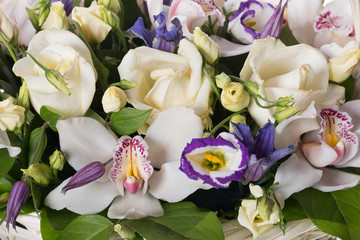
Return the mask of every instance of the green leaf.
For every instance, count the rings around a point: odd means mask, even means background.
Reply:
[[[33,200],[34,208],[38,211],[40,209],[41,199],[41,194],[40,187],[32,180],[30,180],[30,184],[32,200]]]
[[[112,113],[110,119],[111,123],[110,123],[112,127],[115,132],[121,135],[127,135],[131,134],[135,132],[143,125],[144,125],[149,116],[150,116],[152,109],[148,110],[140,110],[129,108],[124,108],[119,111],[120,112]]]
[[[294,196],[299,202],[315,225],[324,232],[342,239],[359,239],[360,233],[359,223],[360,221],[360,184],[358,186],[345,190],[330,192],[323,192],[310,188],[294,195]]]
[[[211,211],[201,211],[192,202],[179,202],[181,203],[163,204],[164,214],[162,217],[149,217],[137,220],[125,220],[121,223],[139,233],[140,235],[148,240],[186,239],[197,240],[209,239],[214,240],[220,240],[224,239],[224,236],[221,225],[215,213]]]
[[[0,193],[6,192],[10,192],[11,188],[12,188],[13,184],[15,181],[11,176],[7,175],[3,176],[5,177],[0,178]]]
[[[45,121],[48,121],[49,123],[50,128],[54,131],[57,131],[56,126],[57,120],[61,119],[62,116],[48,109],[48,107],[44,105],[45,106],[42,106],[40,110],[40,114],[41,118]]]
[[[41,220],[40,225],[41,235],[43,240],[51,240],[56,239],[60,236],[61,232],[62,231],[56,231],[50,224],[48,217],[48,213],[46,208],[43,208],[40,215],[41,216]]]
[[[41,128],[36,128],[31,132],[29,142],[29,148],[28,161],[30,162],[34,154],[37,154],[34,163],[38,163],[41,159],[43,153],[47,144],[47,137],[45,131],[44,133],[38,153],[36,153],[36,152],[40,138],[41,138]]]
[[[31,9],[27,8],[26,9],[26,10],[28,14],[30,20],[34,28],[38,31],[42,30],[41,29],[39,25],[39,15],[35,13],[35,11]]]
[[[69,224],[63,231],[57,240],[67,240],[71,239],[82,240],[92,240],[105,239],[109,239],[113,232],[113,226],[112,222],[108,219],[102,216],[98,215],[83,215],[78,217]]]
[[[287,222],[296,221],[308,218],[308,217],[305,211],[295,199],[291,197],[286,200],[284,209],[282,209],[284,215]]]
[[[64,230],[67,225],[77,217],[79,216],[79,215],[66,209],[64,209],[60,211],[58,211],[51,209],[48,208],[47,211],[47,215],[51,228],[56,231],[60,231]]]
[[[7,149],[6,148],[2,148],[1,150],[0,148],[0,178],[4,177],[12,167],[14,163],[14,158],[10,157]]]

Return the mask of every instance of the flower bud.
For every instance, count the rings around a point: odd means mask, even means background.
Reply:
[[[255,96],[259,95],[259,89],[256,83],[255,83],[251,81],[246,81],[245,83],[245,87],[248,92],[253,96]]]
[[[45,21],[47,18],[50,12],[50,8],[46,7],[42,7],[39,12],[39,26],[42,26]]]
[[[25,109],[29,109],[30,108],[29,95],[27,88],[27,85],[25,81],[24,80],[19,90],[18,100],[17,101],[18,105],[19,105],[25,108]]]
[[[32,177],[33,180],[37,183],[44,186],[47,186],[53,178],[52,171],[49,165],[37,163],[35,164],[30,165],[28,169],[21,169],[22,172],[26,175]]]
[[[228,110],[233,112],[237,112],[245,108],[249,105],[250,97],[248,93],[240,83],[236,82],[231,82],[227,87],[222,90],[221,97],[221,102],[224,108],[228,109]]]
[[[64,194],[69,190],[83,186],[89,183],[94,181],[104,175],[105,171],[105,167],[104,166],[101,162],[98,161],[90,163],[82,168],[72,176],[68,183],[62,188],[61,192]]]
[[[238,123],[245,125],[246,125],[246,118],[240,114],[236,114],[230,119],[229,124],[229,131],[230,133],[234,133],[233,125],[231,124],[233,123],[237,124]]]
[[[126,105],[127,101],[127,96],[125,92],[120,88],[116,87],[109,87],[105,92],[103,96],[102,101],[103,108],[106,113],[113,112],[117,112]]]
[[[104,6],[100,6],[99,10],[101,15],[102,20],[106,23],[110,25],[112,28],[116,28],[119,21],[118,17],[106,8]]]
[[[264,219],[265,221],[269,221],[270,219],[271,214],[274,206],[274,202],[267,196],[262,196],[258,201],[257,208],[259,212],[260,218]]]
[[[51,156],[49,158],[49,163],[52,169],[55,169],[60,171],[62,170],[65,163],[65,159],[64,155],[61,151],[57,150],[55,150]]]
[[[42,25],[41,28],[44,29],[60,29],[67,30],[69,27],[69,25],[67,21],[66,13],[64,9],[64,4],[61,2],[53,2],[50,8],[50,12],[47,17],[45,21]]]
[[[220,56],[220,49],[219,45],[215,42],[206,34],[198,27],[196,27],[194,31],[194,38],[193,40],[195,45],[198,49],[205,57],[208,63],[212,65],[216,63],[218,60]]]
[[[12,41],[17,39],[17,36],[19,31],[17,27],[7,16],[0,8],[0,32],[7,42],[12,42]]]
[[[228,85],[231,81],[230,77],[226,74],[223,72],[220,74],[215,76],[216,83],[217,87],[222,89],[228,86]]]
[[[354,68],[357,64],[360,58],[360,50],[356,48],[352,48],[340,55],[329,59],[328,68],[329,66],[329,79],[338,83],[340,83],[346,80],[351,74]]]
[[[127,227],[123,225],[117,224],[115,224],[114,227],[114,231],[119,234],[121,238],[127,240],[131,240],[136,238],[136,235],[134,231]]]
[[[120,11],[120,7],[119,0],[98,0],[98,4],[101,5],[102,5],[108,9],[116,14]]]
[[[292,97],[288,96],[286,97],[280,97],[277,101],[277,102],[279,106],[284,107],[288,105],[290,103],[294,101],[294,99]]]
[[[289,106],[290,107],[277,107],[275,113],[273,115],[274,117],[279,123],[294,115],[297,110],[297,108]]]
[[[10,96],[7,100],[0,101],[0,128],[3,132],[7,129],[11,131],[13,131],[20,128],[24,122],[25,118],[25,108],[21,106],[15,105],[13,104],[13,100]]]
[[[45,71],[45,76],[49,82],[59,90],[65,93],[70,96],[71,94],[71,93],[68,88],[65,82],[63,77],[58,71],[51,69],[47,70],[49,71]]]

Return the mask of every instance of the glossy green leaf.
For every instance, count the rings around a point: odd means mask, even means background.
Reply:
[[[294,195],[294,196],[299,202],[315,225],[324,232],[342,239],[359,239],[360,233],[359,223],[360,221],[360,185],[350,189],[332,192],[323,192],[310,188]]]
[[[6,192],[10,192],[11,188],[12,188],[13,184],[15,181],[11,176],[7,175],[3,176],[5,177],[0,178],[0,193]]]
[[[14,163],[14,158],[10,157],[7,149],[6,148],[2,148],[1,150],[0,148],[0,178],[4,177],[8,172],[10,170]]]
[[[108,219],[102,216],[98,215],[82,215],[73,220],[62,232],[60,236],[56,240],[67,240],[71,239],[82,240],[92,240],[105,239],[109,239],[113,232],[113,223]]]
[[[137,220],[124,220],[122,224],[136,231],[143,237],[148,240],[184,239],[199,240],[207,239],[216,240],[223,240],[224,236],[221,225],[215,213],[211,211],[202,211],[196,207],[197,206],[190,202],[179,202],[181,203],[163,204],[164,214],[162,217],[149,217]]]
[[[43,120],[49,122],[49,125],[50,127],[53,131],[57,131],[56,126],[57,120],[59,120],[62,116],[56,113],[55,113],[48,109],[48,107],[44,105],[44,106],[41,107],[40,111],[40,115]]]
[[[40,209],[41,199],[41,194],[40,187],[32,180],[31,179],[30,184],[31,194],[34,206],[35,209],[38,210]]]
[[[36,157],[34,163],[38,163],[40,160],[47,144],[47,138],[46,133],[44,130],[43,137],[41,136],[42,134],[41,128],[36,128],[31,132],[29,142],[29,148],[28,161],[30,162],[34,155],[35,153],[36,155]],[[38,145],[40,142],[40,146],[38,149]]]
[[[112,113],[110,118],[111,124],[112,127],[115,132],[121,135],[128,135],[133,133],[137,131],[141,126],[145,124],[146,121],[150,115],[152,110],[140,110],[129,108],[124,108],[119,111],[120,112]]]
[[[44,208],[41,212],[41,221],[40,225],[41,235],[43,240],[52,240],[57,238],[61,235],[61,231],[56,231],[50,224],[48,217],[48,213],[47,210],[49,209]]]

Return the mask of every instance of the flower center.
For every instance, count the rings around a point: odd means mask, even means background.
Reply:
[[[212,153],[210,152],[206,152],[203,156],[203,158],[202,167],[206,168],[212,171],[216,171],[222,169],[220,168],[224,167],[226,162],[225,161],[224,154],[221,152]]]
[[[329,10],[319,14],[315,19],[315,30],[318,31],[325,29],[332,30],[336,29],[341,27],[341,24],[338,22],[344,18],[340,16],[337,16],[331,13]]]

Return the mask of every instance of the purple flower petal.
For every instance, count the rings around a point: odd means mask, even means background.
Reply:
[[[248,148],[248,149],[252,147],[254,143],[254,139],[251,131],[249,126],[247,125],[239,124],[241,123],[237,124],[232,123],[232,124],[234,131],[235,136],[244,144],[244,146]]]
[[[25,182],[21,181],[16,181],[18,182],[15,182],[10,192],[10,193],[7,205],[6,216],[6,226],[9,232],[9,226],[12,221],[13,228],[16,229],[16,218],[17,218],[19,214],[21,209],[25,203],[28,198],[30,193],[30,189],[29,185]]]
[[[128,31],[130,33],[138,37],[144,41],[147,46],[152,47],[153,37],[152,32],[146,28],[145,28],[143,20],[140,16],[135,23]]]
[[[276,9],[264,27],[260,35],[261,40],[262,39],[268,37],[266,36],[271,36],[277,38],[279,37],[281,30],[282,25],[284,20],[283,17],[285,6],[287,5],[287,1],[282,7],[282,0],[280,0],[280,1]]]
[[[69,16],[71,14],[72,10],[74,7],[72,0],[51,0],[51,5],[53,2],[57,2],[61,1],[64,5],[64,9],[65,11],[67,16]],[[80,0],[79,1],[80,3]]]
[[[273,152],[275,146],[274,145],[274,138],[275,140],[274,133],[274,125],[270,122],[269,122],[259,129],[257,134],[256,136],[255,143],[253,149],[250,149],[250,152],[256,154],[257,158],[259,159],[268,157],[269,154]]]

